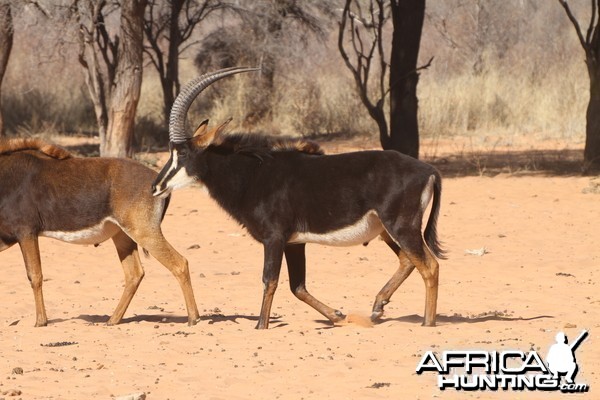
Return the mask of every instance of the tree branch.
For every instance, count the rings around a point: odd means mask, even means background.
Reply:
[[[398,78],[396,81],[391,84],[387,91],[386,91],[384,96],[387,96],[391,90],[393,88],[397,85],[403,80],[407,78],[411,75],[417,73],[418,71],[428,69],[431,65],[434,58],[434,56],[432,56],[427,63],[419,67],[418,67],[411,71]]]
[[[586,37],[586,43],[591,43],[596,17],[596,9],[597,7],[596,0],[591,0],[592,10],[590,21],[587,32]]]
[[[383,127],[386,123],[383,114],[384,98],[383,87],[380,81],[380,97],[374,103],[369,96],[369,81],[371,74],[371,69],[376,50],[381,64],[380,74],[385,75],[387,66],[383,58],[383,48],[381,44],[382,36],[382,23],[386,18],[381,15],[383,0],[377,0],[380,7],[380,15],[374,10],[372,2],[366,19],[359,2],[356,2],[356,14],[349,9],[353,0],[346,0],[339,27],[338,46],[340,53],[346,65],[351,72],[356,84],[359,96],[370,115],[377,123],[380,129],[388,129]],[[356,56],[356,65],[351,61],[344,45],[345,33],[350,33],[349,41]],[[358,25],[361,25],[373,39],[369,44],[365,43]]]
[[[587,54],[589,50],[589,42],[587,42],[583,36],[580,26],[577,20],[573,14],[568,4],[567,0],[558,0],[561,5],[562,5],[566,12],[568,17],[572,23],[575,29],[581,44]],[[594,5],[595,0],[591,0]]]

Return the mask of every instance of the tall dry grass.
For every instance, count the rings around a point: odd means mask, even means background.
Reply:
[[[542,134],[550,137],[581,140],[585,129],[585,112],[589,98],[589,85],[583,63],[578,60],[564,69],[553,68],[536,77],[530,75],[493,69],[481,75],[465,74],[450,77],[444,80],[423,78],[419,85],[419,112],[421,133],[426,136],[445,135],[515,135]]]
[[[450,48],[430,21],[426,21],[422,41],[421,58],[426,60],[435,55],[433,67],[422,72],[418,87],[420,128],[423,139],[456,135],[508,137],[533,134],[582,142],[585,130],[585,111],[588,100],[588,80],[581,50],[573,31],[558,5],[543,3],[528,25],[529,33],[518,27],[519,35],[509,41],[510,46],[490,42],[491,50],[480,73],[473,73],[473,59],[481,52]],[[278,60],[272,96],[264,96],[256,76],[249,74],[229,78],[210,88],[194,104],[190,113],[190,125],[194,126],[208,116],[215,123],[233,117],[232,130],[292,135],[377,135],[377,128],[358,98],[352,78],[340,59],[336,46],[337,32],[333,28],[327,41],[309,40],[305,43],[290,43],[295,49],[284,59]],[[85,85],[83,73],[76,60],[76,46],[67,40],[57,47],[56,40],[60,33],[48,34],[54,27],[42,19],[31,22],[31,15],[17,18],[15,43],[2,93],[5,118],[9,134],[27,135],[43,132],[84,133],[95,131],[95,118]],[[162,100],[158,78],[149,64],[145,71],[137,117],[136,140],[143,149],[165,144],[167,126],[162,119]],[[194,49],[190,48],[182,61],[181,82],[185,83],[201,72],[193,66]],[[268,101],[269,118],[253,118],[256,103]],[[448,13],[444,2],[431,1],[427,5],[430,10]],[[470,33],[462,30],[459,37],[468,40]],[[207,31],[198,30],[198,40]],[[461,19],[453,25],[459,30]],[[506,5],[505,12],[512,10]]]

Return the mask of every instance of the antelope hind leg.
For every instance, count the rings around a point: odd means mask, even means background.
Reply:
[[[24,259],[27,275],[32,287],[34,295],[36,310],[36,327],[46,326],[48,321],[45,308],[42,289],[43,279],[39,249],[38,239],[37,236],[30,236],[24,238],[19,241],[20,248]]]
[[[144,271],[139,256],[137,243],[130,239],[122,230],[112,238],[122,265],[125,277],[125,286],[120,300],[113,314],[108,321],[108,325],[114,325],[120,323],[132,299],[138,288],[140,283],[144,276]]]
[[[319,312],[333,323],[341,322],[347,317],[340,311],[332,308],[319,301],[307,291],[305,284],[306,269],[305,250],[305,244],[288,244],[285,249],[285,255],[287,264],[291,290],[297,298],[304,302]]]
[[[407,252],[407,256],[414,264],[424,280],[426,293],[426,297],[423,326],[435,326],[436,322],[436,316],[439,280],[439,265],[437,261],[431,253],[427,246],[423,244],[423,258],[416,254]]]
[[[383,314],[385,305],[389,303],[391,297],[408,276],[411,274],[415,267],[406,256],[403,251],[400,251],[398,255],[400,264],[398,269],[391,278],[384,286],[377,295],[372,309],[371,320],[374,321],[378,320]]]

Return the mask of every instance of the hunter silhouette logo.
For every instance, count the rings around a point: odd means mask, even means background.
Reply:
[[[417,375],[429,371],[434,371],[438,373],[438,387],[442,390],[453,388],[457,390],[534,390],[555,391],[559,390],[564,393],[588,392],[590,385],[575,382],[575,377],[579,369],[574,352],[588,336],[588,331],[584,330],[570,345],[564,332],[558,332],[555,337],[555,343],[549,348],[545,362],[536,351],[525,352],[516,350],[498,351],[444,351],[439,358],[433,351],[427,351],[423,356],[416,369]]]
[[[574,378],[578,371],[578,366],[575,357],[575,350],[588,335],[588,331],[584,330],[574,342],[569,346],[566,336],[563,332],[558,332],[555,337],[556,343],[551,346],[546,357],[546,361],[548,365],[548,369],[551,371],[554,378],[558,379],[561,375],[566,374],[566,380],[568,384],[574,384]]]

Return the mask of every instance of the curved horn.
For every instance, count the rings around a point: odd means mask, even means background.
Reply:
[[[216,81],[228,76],[239,73],[261,70],[260,68],[244,67],[231,67],[202,75],[188,83],[181,91],[174,102],[171,110],[169,122],[169,138],[172,143],[184,143],[188,138],[185,132],[185,123],[188,110],[194,100],[203,90]]]

